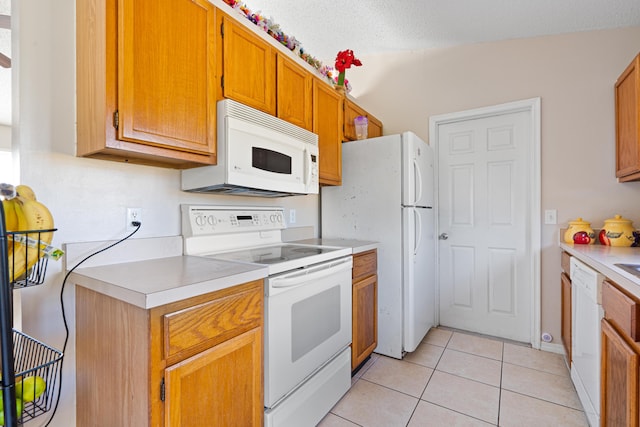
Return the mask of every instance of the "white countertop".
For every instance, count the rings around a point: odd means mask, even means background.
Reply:
[[[364,241],[348,239],[328,238],[311,238],[309,239],[299,240],[289,243],[295,243],[319,245],[340,247],[345,248],[352,248],[352,253],[355,254],[370,250],[377,249],[378,245],[378,242],[372,241]]]
[[[147,309],[226,288],[266,277],[268,273],[267,267],[191,256],[173,256],[170,257],[82,268],[78,268],[70,275],[70,279],[76,284],[137,306]]]
[[[614,265],[619,263],[630,264],[640,264],[640,248],[636,247],[615,247],[603,245],[589,245],[569,244],[561,242],[560,246],[562,249],[602,274],[640,299],[640,278],[637,277]]]

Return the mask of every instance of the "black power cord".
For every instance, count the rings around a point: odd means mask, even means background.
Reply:
[[[64,355],[69,337],[69,330],[64,307],[63,294],[67,280],[71,273],[79,266],[90,258],[111,248],[119,244],[133,236],[141,228],[141,222],[137,221],[132,221],[131,224],[137,228],[128,235],[104,248],[97,251],[87,256],[76,264],[75,266],[68,270],[63,280],[60,292],[60,302],[62,310],[62,315],[65,332],[65,338],[62,350],[63,355]],[[62,370],[64,361],[64,357],[60,360],[60,380],[58,384],[58,391],[55,405],[51,414],[51,416],[44,426],[45,427],[49,426],[54,417],[58,407],[60,399],[62,384]]]

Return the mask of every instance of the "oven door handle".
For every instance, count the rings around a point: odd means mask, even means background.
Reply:
[[[270,285],[274,288],[288,288],[304,284],[309,281],[318,279],[332,275],[345,270],[352,270],[352,259],[350,256],[348,259],[326,265],[314,267],[279,277],[273,278],[270,281]]]

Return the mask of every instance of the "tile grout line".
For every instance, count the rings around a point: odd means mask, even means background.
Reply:
[[[500,372],[500,384],[499,388],[498,405],[498,409],[496,426],[500,426],[500,412],[502,399],[503,385],[503,375],[505,352],[505,346],[503,341],[502,350],[502,354]]]

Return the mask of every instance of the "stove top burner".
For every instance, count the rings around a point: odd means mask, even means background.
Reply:
[[[274,264],[303,258],[311,256],[325,254],[334,251],[336,248],[288,245],[280,245],[248,249],[212,255],[213,257],[231,260],[263,264]]]

